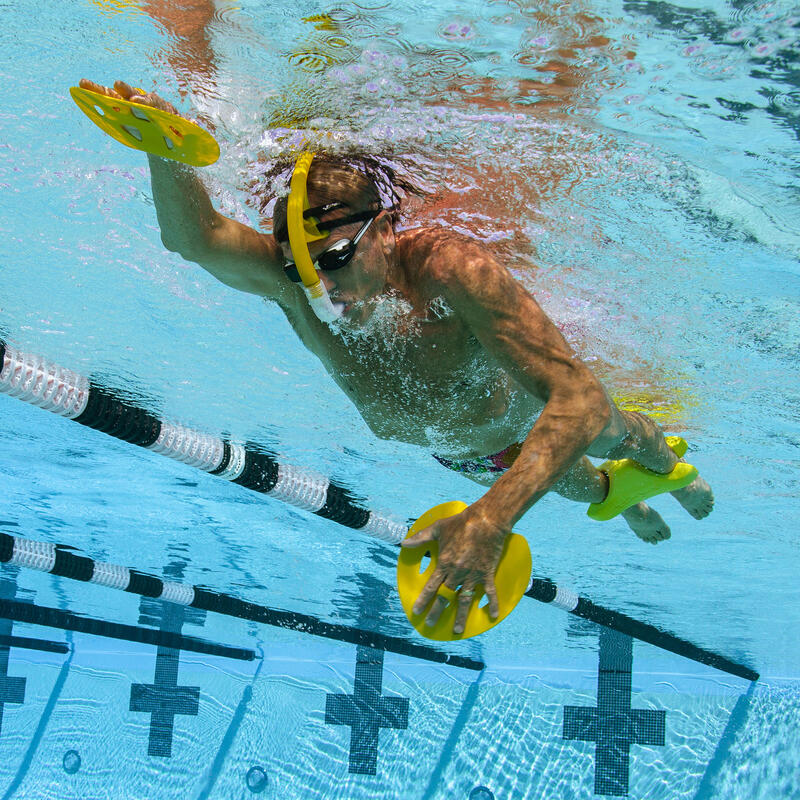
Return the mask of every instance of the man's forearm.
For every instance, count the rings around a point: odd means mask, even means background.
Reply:
[[[604,397],[593,402],[584,395],[579,402],[552,400],[548,402],[526,439],[518,457],[509,470],[500,477],[483,497],[474,504],[498,524],[509,529],[545,494],[562,475],[580,459],[606,426],[609,416],[609,409]]]
[[[214,227],[218,216],[202,183],[191,168],[176,162],[149,155],[152,191],[163,244],[167,249],[186,255],[207,239]]]

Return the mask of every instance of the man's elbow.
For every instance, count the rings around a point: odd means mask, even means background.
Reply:
[[[177,235],[173,232],[167,231],[162,231],[161,236],[161,242],[167,251],[176,253],[181,256],[184,260],[197,263],[201,260],[201,250],[196,243],[183,236]]]
[[[161,212],[158,217],[161,241],[166,250],[179,254],[187,261],[198,261],[210,249],[213,233],[213,226],[203,224],[199,224],[192,220],[188,220],[179,216],[168,217]]]
[[[600,382],[593,375],[583,379],[580,393],[582,401],[584,416],[588,435],[593,439],[600,435],[608,426],[612,419],[612,405],[608,395]]]

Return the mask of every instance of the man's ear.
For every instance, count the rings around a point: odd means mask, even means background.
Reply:
[[[375,223],[378,227],[378,231],[381,241],[382,249],[385,255],[389,255],[395,248],[395,238],[391,215],[386,210],[382,210],[375,220]]]

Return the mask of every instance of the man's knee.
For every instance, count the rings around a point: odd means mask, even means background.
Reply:
[[[630,449],[630,441],[631,435],[630,428],[622,412],[612,404],[611,409],[611,417],[607,425],[590,446],[587,452],[590,456],[601,458],[614,458],[617,451],[622,452]]]

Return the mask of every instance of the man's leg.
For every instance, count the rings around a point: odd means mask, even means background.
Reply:
[[[553,485],[552,490],[561,496],[574,501],[584,503],[603,502],[608,491],[608,477],[595,467],[588,458],[583,457],[558,481]],[[654,544],[670,537],[670,529],[658,513],[643,502],[641,502],[624,511],[621,515],[640,539]]]
[[[664,474],[669,473],[680,460],[666,443],[663,432],[659,425],[644,414],[620,410],[612,402],[612,418],[607,427],[589,448],[588,454],[595,457],[614,459],[630,458],[650,470]],[[714,501],[713,492],[705,480],[698,476],[689,486],[671,493],[674,498],[696,519],[702,519],[712,511]]]

